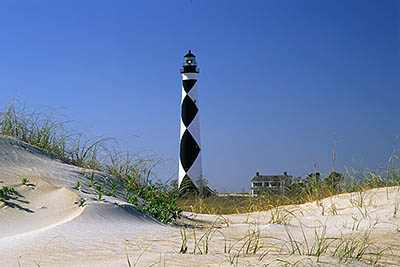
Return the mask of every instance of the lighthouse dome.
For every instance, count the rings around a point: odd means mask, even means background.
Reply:
[[[189,49],[189,52],[184,56],[184,60],[183,69],[181,69],[181,73],[199,73],[199,71],[197,67],[196,57]]]
[[[190,49],[189,52],[183,57],[195,57],[195,56],[191,51]]]

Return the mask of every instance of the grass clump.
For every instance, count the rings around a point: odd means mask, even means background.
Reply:
[[[289,250],[291,254],[305,255],[310,256],[316,256],[318,259],[322,255],[326,253],[331,246],[335,239],[327,237],[327,230],[325,226],[323,226],[321,231],[317,231],[315,228],[314,235],[314,240],[312,241],[308,240],[304,232],[302,224],[300,222],[300,229],[303,236],[303,242],[300,242],[295,239],[287,226],[285,228],[288,238],[288,243],[290,248]]]
[[[12,187],[7,186],[3,186],[0,190],[0,201],[7,205],[8,202],[7,201],[11,195],[15,194],[16,192],[14,188]]]
[[[281,208],[278,206],[271,210],[271,217],[268,223],[275,224],[283,224],[285,225],[290,224],[291,218],[292,220],[295,216],[292,212]]]
[[[9,196],[10,195],[15,193],[16,192],[14,188],[12,187],[7,186],[3,186],[0,190],[0,196],[5,197]]]
[[[77,181],[75,187],[74,185],[74,189],[79,191],[80,189],[81,191],[81,186],[80,181]]]
[[[227,254],[229,263],[232,265],[238,265],[239,257],[242,255],[255,255],[260,248],[261,250],[260,241],[260,233],[258,229],[254,230],[249,230],[247,234],[243,237],[237,240],[231,245],[223,251]]]
[[[20,107],[16,100],[0,113],[0,135],[10,136],[42,149],[52,155],[67,161],[72,164],[81,167],[95,169],[101,169],[101,162],[98,155],[105,149],[103,144],[111,138],[105,138],[94,140],[87,138],[81,133],[72,133],[73,131],[66,129],[67,122],[61,122],[54,119],[54,111],[48,113],[50,114],[43,113],[38,110],[34,112],[29,111],[24,107]]]
[[[188,249],[187,242],[186,228],[182,227],[180,228],[181,240],[182,240],[181,245],[179,252],[179,253],[184,254],[186,253]]]
[[[114,196],[116,190],[119,186],[118,184],[113,182],[111,186],[111,190],[109,191],[107,195],[110,196]]]
[[[146,186],[140,186],[136,192],[128,196],[128,202],[136,206],[138,210],[147,214],[148,214],[162,222],[166,223],[170,222],[178,217],[182,210],[177,207],[177,200],[179,197],[179,190],[171,189],[164,185],[160,184],[151,184]]]
[[[385,248],[381,248],[376,246],[371,243],[370,236],[371,232],[368,230],[360,236],[358,235],[343,236],[337,239],[335,243],[336,248],[333,250],[332,255],[338,257],[340,263],[348,263],[354,261],[366,261],[375,266],[383,256],[384,252],[390,249],[389,247]]]
[[[317,262],[322,255],[329,255],[337,258],[339,263],[349,263],[353,261],[365,261],[375,266],[383,256],[383,253],[390,248],[381,248],[372,244],[370,237],[371,231],[367,230],[362,234],[357,234],[343,235],[339,237],[327,237],[326,227],[323,226],[321,231],[315,230],[314,236],[314,240],[308,240],[304,232],[302,225],[300,224],[301,232],[303,236],[303,240],[296,240],[288,227],[285,227],[288,239],[285,243],[290,255],[300,255],[313,256],[317,257]]]
[[[78,201],[74,203],[77,204],[78,204],[79,207],[83,207],[86,206],[86,199],[82,198]]]
[[[100,187],[100,185],[96,186],[97,193],[98,197],[97,199],[98,201],[102,201],[103,200],[102,195],[103,197],[103,192],[105,184],[101,185]]]
[[[92,174],[91,174],[89,187],[94,187],[95,183],[94,178],[94,171],[92,171]]]

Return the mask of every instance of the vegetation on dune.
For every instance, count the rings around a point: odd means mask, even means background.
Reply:
[[[288,256],[303,256],[293,266],[308,260],[311,265],[325,262],[323,258],[335,259],[338,264],[346,264],[356,261],[362,261],[374,266],[388,266],[393,257],[390,244],[376,242],[376,236],[382,232],[374,232],[375,228],[381,221],[379,216],[372,215],[376,210],[375,193],[370,194],[363,191],[374,188],[386,187],[387,200],[392,199],[394,206],[392,217],[396,218],[398,211],[399,201],[388,194],[398,194],[399,187],[389,190],[388,186],[400,186],[398,171],[393,168],[388,169],[379,175],[374,172],[347,172],[345,176],[335,172],[331,173],[326,179],[321,180],[318,175],[312,174],[304,179],[296,179],[287,185],[284,192],[274,191],[266,191],[258,197],[216,196],[205,198],[194,196],[179,199],[178,204],[190,211],[214,214],[252,212],[270,209],[270,211],[262,215],[261,221],[254,220],[255,216],[248,216],[245,222],[249,227],[248,232],[241,237],[223,230],[222,224],[229,228],[230,221],[221,214],[211,226],[204,229],[193,227],[181,227],[181,244],[179,253],[203,254],[212,253],[222,253],[226,255],[227,261],[230,265],[239,266],[245,265],[249,256],[254,255],[260,263],[266,265],[281,263],[286,266],[291,260],[287,260]],[[328,233],[333,224],[328,224],[328,219],[335,215],[344,216],[349,215],[349,210],[341,205],[339,210],[335,205],[335,200],[344,198],[332,198],[327,202],[320,199],[351,191],[346,207],[353,208],[352,221],[348,222],[347,218],[342,220],[342,225],[336,225],[338,232]],[[311,210],[317,213],[315,221],[311,223],[307,220],[311,214],[294,207],[286,207],[282,205],[303,203],[316,200],[316,209]],[[283,226],[285,230],[285,235],[273,234],[274,229],[260,231],[261,226],[267,224],[278,224]],[[217,246],[210,240],[223,237],[225,247]],[[318,218],[320,213],[326,220],[321,222]],[[399,232],[397,225],[394,231]]]
[[[115,140],[111,138],[103,138],[95,139],[87,138],[81,133],[75,133],[67,128],[68,122],[60,122],[53,118],[52,113],[48,115],[40,112],[30,112],[14,102],[0,112],[0,134],[13,137],[43,149],[51,155],[62,159],[71,164],[88,169],[101,171],[120,181],[125,191],[125,199],[132,204],[140,205],[140,210],[147,213],[164,222],[173,221],[182,210],[199,213],[218,214],[253,212],[270,209],[282,205],[299,204],[320,199],[342,193],[363,190],[376,187],[400,185],[399,173],[395,168],[395,161],[397,157],[394,150],[386,171],[379,173],[370,171],[366,172],[358,172],[349,169],[345,175],[333,171],[333,172],[322,180],[315,172],[304,179],[296,179],[286,186],[284,192],[266,191],[258,197],[253,198],[249,196],[225,196],[197,194],[188,194],[182,197],[175,186],[152,182],[152,171],[160,161],[139,154],[123,153],[114,149],[110,144],[115,144]],[[93,171],[90,180],[90,186],[95,189],[98,195],[98,200],[103,200],[104,195],[114,196],[119,184],[109,181],[110,189],[106,192],[103,184],[96,184]],[[80,190],[82,185],[76,184],[75,189]]]
[[[10,196],[16,193],[15,189],[12,187],[7,186],[3,186],[0,190],[0,202],[1,202],[6,205],[8,204],[7,200],[11,197]]]
[[[68,122],[61,122],[55,119],[52,113],[48,114],[37,111],[32,113],[15,101],[0,112],[0,135],[10,136],[42,149],[50,155],[56,157],[76,166],[106,173],[109,177],[110,191],[104,192],[107,183],[96,184],[93,170],[90,178],[90,186],[96,190],[98,201],[103,200],[103,195],[113,196],[120,185],[111,179],[119,180],[124,187],[126,201],[136,205],[139,210],[147,213],[162,222],[169,222],[176,218],[180,211],[176,204],[176,199],[179,194],[178,190],[164,184],[151,182],[152,169],[160,162],[153,158],[139,154],[123,153],[116,150],[112,145],[117,142],[112,138],[102,138],[94,139],[88,138],[82,133],[75,133],[67,127]],[[81,190],[82,185],[78,182],[73,189]],[[21,183],[25,184],[30,181],[26,178]]]
[[[371,235],[377,223],[369,221],[368,225],[362,230],[353,228],[350,233],[333,236],[328,234],[327,223],[320,222],[319,226],[306,225],[301,221],[302,213],[296,215],[292,213],[290,218],[298,221],[298,226],[293,226],[287,220],[281,221],[274,221],[273,223],[283,225],[285,232],[283,236],[275,236],[268,232],[261,231],[258,223],[251,223],[247,232],[233,237],[220,226],[226,222],[223,216],[217,217],[213,224],[205,228],[190,227],[181,227],[180,232],[180,249],[175,252],[182,254],[189,254],[204,255],[209,253],[226,255],[226,262],[233,266],[238,266],[249,265],[247,259],[251,256],[265,266],[281,262],[288,263],[292,260],[282,260],[281,257],[296,256],[304,256],[291,266],[297,266],[303,260],[308,260],[312,266],[322,264],[327,261],[321,260],[322,257],[330,257],[334,259],[339,263],[346,264],[356,261],[362,261],[368,263],[373,266],[387,266],[385,257],[390,253],[390,247],[378,244],[372,240]],[[214,240],[222,237],[224,245],[215,246]],[[314,228],[313,233],[307,232],[306,228]],[[363,219],[358,220],[358,225]]]
[[[261,211],[284,205],[300,204],[313,201],[318,201],[324,198],[339,194],[365,190],[375,188],[400,185],[400,179],[399,170],[395,169],[395,152],[389,161],[388,168],[379,172],[369,171],[363,172],[349,169],[343,174],[333,171],[323,180],[318,173],[312,173],[302,180],[300,177],[292,181],[284,187],[284,191],[264,190],[258,197],[244,196],[221,196],[215,195],[208,197],[204,197],[200,195],[193,195],[187,196],[178,200],[178,205],[182,210],[196,213],[213,214],[234,214]]]
[[[8,196],[14,193],[15,193],[15,189],[12,187],[7,186],[3,186],[0,190],[0,195],[3,196]]]
[[[22,184],[24,185],[28,185],[29,181],[29,179],[25,177],[23,178],[22,179]]]
[[[128,202],[129,202],[137,206],[139,211],[141,211],[154,217],[163,222],[168,222],[176,219],[179,215],[181,211],[176,204],[180,194],[179,191],[172,188],[167,187],[161,184],[151,184],[148,186],[144,186],[140,187],[136,193],[129,196]]]
[[[94,140],[87,138],[81,133],[71,133],[74,131],[68,131],[66,127],[68,122],[61,122],[54,119],[53,112],[46,114],[39,111],[34,112],[28,111],[24,107],[20,107],[15,101],[0,113],[0,135],[10,136],[42,149],[51,155],[67,161],[72,164],[80,167],[100,170],[102,165],[99,154],[105,150],[105,142],[110,140],[110,138],[105,138]]]

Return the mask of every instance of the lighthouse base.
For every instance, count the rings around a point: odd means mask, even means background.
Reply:
[[[202,185],[198,187],[197,187],[189,177],[187,174],[183,179],[179,188],[180,192],[180,196],[187,196],[194,195],[202,197],[208,197],[216,194],[217,193],[206,185]]]
[[[182,196],[190,194],[198,194],[199,192],[196,186],[193,182],[189,177],[188,175],[185,175],[179,187],[181,197]]]

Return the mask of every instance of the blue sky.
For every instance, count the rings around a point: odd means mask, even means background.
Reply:
[[[121,148],[155,154],[165,161],[156,171],[161,180],[177,175],[178,165],[181,80],[179,70],[183,62],[183,56],[190,48],[197,56],[200,68],[199,89],[203,172],[211,185],[221,191],[237,191],[248,190],[249,180],[258,171],[263,174],[280,174],[286,171],[295,176],[303,176],[311,172],[315,160],[321,173],[326,174],[331,170],[334,133],[338,136],[336,168],[341,172],[348,166],[358,170],[384,168],[392,152],[394,137],[400,135],[400,2],[395,0],[378,1],[262,0],[258,1],[208,0],[130,1],[24,1],[0,0],[0,103],[3,107],[15,97],[33,109],[44,105],[60,109],[62,114],[75,121],[74,126],[92,136],[111,136],[119,139]]]

